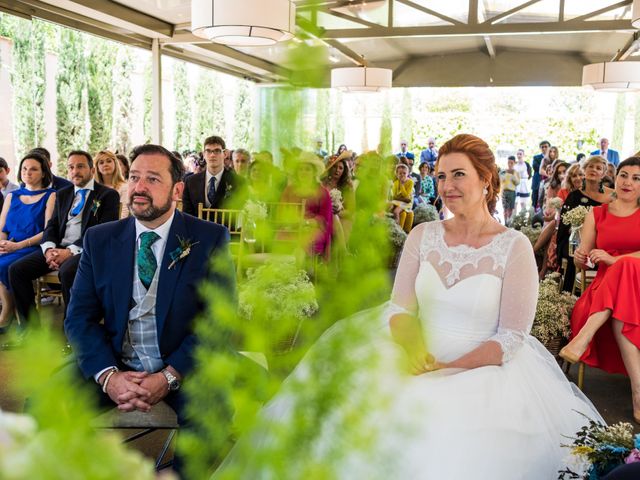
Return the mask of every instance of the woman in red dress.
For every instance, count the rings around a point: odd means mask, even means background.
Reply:
[[[593,208],[586,218],[582,231],[582,240],[579,248],[575,251],[574,260],[578,268],[586,268],[588,262],[598,265],[598,271],[594,280],[575,305],[571,320],[572,340],[560,352],[561,357],[572,363],[581,360],[586,364],[613,373],[627,374],[631,381],[634,418],[640,423],[640,288],[640,185],[640,157],[631,157],[620,164],[615,186],[616,200],[608,204]]]

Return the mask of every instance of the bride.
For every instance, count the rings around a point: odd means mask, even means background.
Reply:
[[[529,334],[536,307],[538,286],[536,266],[531,244],[524,235],[501,225],[492,218],[500,183],[493,153],[485,142],[473,135],[459,135],[442,145],[436,167],[439,194],[454,217],[448,220],[422,224],[413,229],[405,243],[390,302],[384,308],[365,312],[338,323],[321,338],[260,414],[260,425],[241,438],[215,474],[214,478],[311,478],[304,464],[328,465],[336,478],[539,480],[555,479],[567,452],[561,445],[590,419],[604,421],[587,399],[567,381],[551,354]],[[358,371],[347,388],[346,402],[316,420],[313,446],[306,457],[283,451],[278,472],[262,468],[258,457],[276,453],[277,432],[285,431],[304,416],[304,400],[297,399],[295,391],[307,382],[325,382],[319,360],[334,339],[356,329],[371,330],[372,313],[383,322],[373,335],[352,348],[351,358],[367,358],[367,352],[376,352],[375,368]],[[404,374],[398,366],[403,358],[412,375]],[[354,411],[362,417],[353,434]],[[351,428],[352,436],[343,434]]]

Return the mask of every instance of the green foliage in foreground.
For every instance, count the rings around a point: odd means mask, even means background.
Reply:
[[[97,412],[95,401],[86,382],[78,382],[75,375],[78,369],[62,356],[62,340],[48,328],[31,330],[13,376],[15,384],[11,386],[28,399],[28,411],[35,422],[7,417],[0,411],[0,440],[4,431],[11,431],[8,424],[11,420],[26,428],[5,443],[0,442],[0,478],[8,480],[70,480],[107,480],[127,477],[143,480],[155,478],[153,465],[136,452],[123,445],[117,435],[93,428]]]

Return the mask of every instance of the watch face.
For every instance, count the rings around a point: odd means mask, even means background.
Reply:
[[[180,384],[178,380],[177,379],[173,379],[169,384],[169,388],[171,391],[175,391],[179,389],[180,388]]]

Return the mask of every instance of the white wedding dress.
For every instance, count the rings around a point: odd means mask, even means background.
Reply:
[[[539,342],[529,335],[536,307],[538,285],[535,261],[528,238],[512,229],[496,235],[489,244],[476,249],[465,245],[448,247],[442,221],[416,226],[407,239],[398,269],[391,302],[381,308],[362,313],[337,323],[320,339],[285,382],[281,390],[260,413],[261,424],[238,442],[214,477],[220,478],[266,479],[303,477],[305,461],[327,462],[335,477],[347,479],[510,480],[554,480],[568,451],[563,445],[590,419],[603,421],[591,403],[566,379],[555,360]],[[274,431],[293,426],[293,411],[302,407],[296,398],[296,387],[318,380],[318,369],[314,370],[317,352],[353,328],[375,330],[375,335],[351,349],[350,357],[362,357],[374,349],[378,356],[376,368],[357,373],[350,381],[346,404],[323,416],[316,428],[314,445],[307,457],[280,451],[287,459],[284,467],[276,473],[255,460],[260,454],[278,443]],[[402,374],[395,361],[403,355],[389,337],[388,318],[399,311],[420,315],[428,348],[437,360],[445,362],[457,359],[487,341],[496,341],[503,350],[503,365],[468,369],[444,369],[417,376]],[[363,426],[376,431],[366,448],[351,448],[352,440],[342,438],[340,432],[348,427],[351,414],[365,411]],[[382,319],[375,329],[371,323],[374,318]],[[365,387],[367,395],[361,396],[359,386]],[[380,395],[386,401],[371,402]]]

